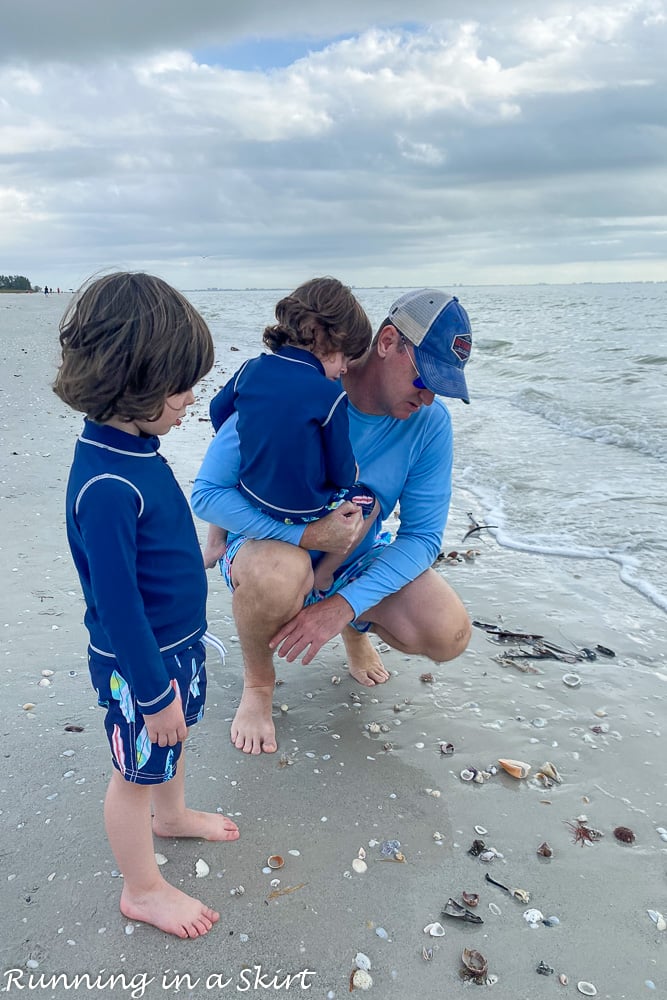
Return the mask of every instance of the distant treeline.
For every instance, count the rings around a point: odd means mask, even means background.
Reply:
[[[0,291],[32,291],[33,289],[30,280],[24,276],[18,275],[0,275]]]

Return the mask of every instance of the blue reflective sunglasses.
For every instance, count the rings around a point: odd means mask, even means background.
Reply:
[[[418,369],[413,359],[411,352],[406,347],[406,351],[417,377],[412,383],[415,388],[429,391],[422,379]],[[398,331],[402,341],[406,346],[409,342],[407,338],[399,331]]]

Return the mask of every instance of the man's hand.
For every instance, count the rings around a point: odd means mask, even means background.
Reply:
[[[324,644],[340,632],[354,617],[354,612],[346,600],[340,595],[336,594],[313,605],[303,608],[296,616],[286,623],[270,641],[269,646],[289,662],[293,662],[304,650],[308,650],[301,660],[303,664],[309,664]]]
[[[303,533],[299,546],[314,551],[331,552],[345,557],[357,546],[363,534],[364,528],[363,515],[359,506],[349,501],[345,501],[342,505],[326,516],[308,524]]]
[[[188,732],[185,722],[182,706],[181,699],[177,697],[166,708],[154,714],[144,716],[145,724],[151,743],[155,743],[162,747],[169,746],[175,746],[178,742],[182,742],[186,739]]]

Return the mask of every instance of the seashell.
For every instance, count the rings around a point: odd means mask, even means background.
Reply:
[[[551,927],[558,926],[560,922],[559,918],[555,916],[551,916],[543,919],[543,925],[547,927]]]
[[[332,675],[331,680],[332,685],[339,685],[341,682],[341,677],[337,675]]]
[[[578,688],[581,684],[581,680],[580,676],[575,673],[568,673],[562,676],[562,680],[565,685],[571,688]]]
[[[511,759],[499,759],[498,762],[505,771],[512,776],[518,779],[523,779],[530,773],[531,767],[529,764],[519,761]]]
[[[558,976],[558,980],[560,984],[564,986],[568,985],[569,981],[568,977],[566,974],[562,973]]]
[[[279,855],[270,855],[267,860],[267,864],[270,869],[276,870],[282,868],[284,865],[284,859]]]
[[[497,916],[500,916],[502,912],[501,908],[492,901],[489,905],[489,910]]]
[[[473,782],[481,784],[489,777],[485,772],[481,771],[477,771],[473,778]]]
[[[546,840],[545,842],[541,843],[537,849],[537,854],[543,857],[547,858],[551,858],[553,855],[553,850]]]
[[[591,983],[586,981],[581,981],[577,983],[577,988],[580,993],[586,996],[597,996],[597,990],[595,986]]]
[[[440,751],[442,755],[452,755],[455,750],[454,744],[450,742],[440,742],[439,747]]]
[[[488,962],[481,953],[473,949],[465,948],[462,953],[461,959],[465,967],[475,978],[480,979],[486,975],[488,970]]]
[[[465,905],[469,907],[474,908],[479,904],[479,895],[475,893],[463,891],[462,890],[461,897]]]
[[[240,885],[230,890],[230,895],[237,896],[241,896],[245,893],[245,889],[243,885]]]
[[[424,933],[426,933],[433,937],[441,937],[445,936],[445,930],[443,926],[438,922],[434,922],[427,924],[424,928]]]
[[[541,975],[545,976],[552,975],[555,971],[552,966],[547,965],[544,961],[540,961],[539,965],[536,968],[536,972]]]
[[[381,730],[380,729],[380,724],[376,722],[372,722],[367,725],[367,729],[369,733],[374,734],[379,734]]]
[[[51,686],[51,682],[48,678],[44,677],[38,682],[37,686],[44,687]]]
[[[523,917],[531,927],[536,927],[543,921],[544,917],[541,911],[535,908],[531,908],[523,912]]]
[[[546,718],[539,717],[531,720],[531,725],[536,728],[544,728],[547,726],[548,722]]]
[[[478,773],[477,769],[471,768],[464,768],[460,773],[460,779],[466,782],[473,781]]]
[[[624,843],[632,844],[635,840],[635,834],[630,828],[622,826],[614,828],[613,834],[616,839]]]
[[[368,870],[368,866],[364,860],[360,858],[355,858],[352,862],[352,867],[355,872],[360,873],[364,873]]]
[[[383,857],[393,857],[399,851],[401,846],[400,841],[394,839],[392,840],[385,840],[380,845],[380,852]]]
[[[161,866],[167,863],[168,861],[167,857],[160,853],[156,852],[154,856],[157,866]]]
[[[359,989],[364,991],[370,989],[373,984],[373,980],[369,972],[363,969],[356,969],[353,974],[351,982],[353,988]]]
[[[281,704],[280,707],[280,711],[283,713],[287,713],[290,707],[286,704]]]
[[[658,911],[650,909],[646,911],[651,920],[655,921],[658,931],[664,931],[667,927],[667,922],[662,914]]]
[[[35,704],[29,702],[24,704],[23,703],[22,709],[25,711],[31,711],[36,707]]]
[[[361,969],[366,971],[370,971],[371,967],[371,962],[370,958],[363,953],[359,952],[355,957],[354,964],[356,969]]]
[[[480,825],[476,825],[474,828],[475,832],[480,836],[486,835],[489,831],[487,829]]]
[[[358,852],[357,857],[363,860],[366,858],[366,852],[364,848],[362,847],[361,846]]]
[[[433,673],[424,673],[420,675],[420,682],[427,684],[433,684],[435,679]]]
[[[79,725],[73,724],[66,724],[64,727],[64,731],[69,732],[75,733],[79,733],[84,731],[84,727]]]
[[[554,764],[548,761],[542,765],[537,775],[542,774],[558,784],[562,783],[562,779]]]
[[[467,853],[474,857],[478,857],[483,850],[485,849],[485,845],[484,841],[476,839],[473,842]]]
[[[422,957],[424,961],[428,961],[432,960],[433,956],[433,948],[431,947],[423,946],[422,951]]]
[[[202,878],[208,876],[210,869],[208,865],[204,860],[200,858],[197,861],[195,865],[195,874],[197,878]]]
[[[493,848],[489,848],[479,853],[479,860],[485,863],[489,863],[493,861],[496,857],[503,857],[500,853]]]
[[[518,888],[513,888],[511,891],[511,895],[516,899],[521,902],[525,904],[530,901],[530,895],[528,891]]]
[[[442,842],[444,838],[443,837],[442,833],[439,831],[435,831],[433,834],[433,839],[437,842]]]
[[[482,918],[470,911],[450,897],[447,902],[442,912],[442,916],[447,916],[473,923],[479,924],[483,923]]]
[[[270,881],[270,885],[273,889],[277,888],[280,884],[280,879],[276,878],[275,878]]]
[[[55,673],[56,672],[50,669],[44,669],[40,672],[43,677],[50,677],[54,676]]]

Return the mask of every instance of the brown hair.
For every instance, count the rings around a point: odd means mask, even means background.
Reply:
[[[277,324],[266,328],[263,335],[263,343],[274,352],[284,345],[313,348],[323,356],[340,351],[351,359],[360,357],[367,351],[372,335],[372,330],[368,317],[350,289],[334,277],[313,278],[299,286],[295,291],[278,302],[275,309]]]
[[[185,297],[161,279],[144,273],[119,272],[98,278],[86,286],[69,306],[60,324],[61,363],[53,387],[54,392],[67,404],[98,423],[116,416],[124,420],[152,420],[159,416],[167,397],[188,391],[211,369],[214,358],[213,342],[207,324]]]

